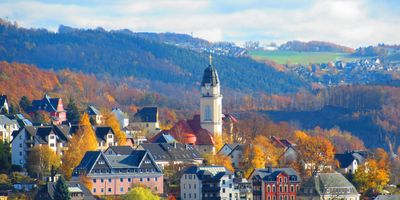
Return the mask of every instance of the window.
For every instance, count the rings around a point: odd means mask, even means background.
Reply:
[[[194,184],[194,189],[196,189],[196,184]]]
[[[223,188],[222,192],[225,193],[225,188]]]
[[[191,184],[188,184],[189,189],[191,189]]]
[[[113,138],[113,136],[114,135],[110,134],[106,137],[111,138]]]
[[[224,185],[225,184],[225,180],[222,180],[222,184]]]
[[[189,198],[191,198],[191,193],[189,193]]]
[[[156,177],[153,179],[156,181],[159,179]]]
[[[19,152],[19,155],[22,156],[22,152]]]
[[[96,188],[93,188],[93,193],[96,193]]]
[[[279,192],[282,192],[282,186],[279,186]]]
[[[112,189],[110,188],[108,188],[108,192],[112,192]]]
[[[284,192],[287,192],[287,186],[285,184],[284,188]]]
[[[123,178],[120,178],[120,182],[123,182]]]
[[[140,178],[140,182],[144,181],[143,180],[143,178]]]
[[[96,183],[96,179],[93,179],[93,183]]]
[[[203,120],[207,121],[211,121],[211,109],[210,105],[207,105],[205,109],[205,119]]]
[[[186,198],[186,193],[183,194],[184,198]]]
[[[198,198],[195,196],[197,196],[195,192],[194,195],[194,199]]]
[[[110,179],[108,179],[108,181],[110,184],[112,180]]]
[[[56,145],[54,143],[50,143],[50,147],[54,147]]]
[[[103,187],[102,189],[101,187],[101,193],[105,192],[104,191]]]
[[[279,178],[279,182],[282,182],[282,178]]]
[[[22,148],[22,144],[20,142],[19,147]]]
[[[267,188],[267,192],[270,192],[270,186],[268,184]]]
[[[284,180],[285,184],[287,182],[287,178],[285,176]]]
[[[128,182],[131,182],[131,178],[128,178]]]
[[[54,139],[55,138],[53,134],[52,136],[51,134],[50,139]]]
[[[124,191],[123,187],[120,187],[120,192],[123,192]]]
[[[290,192],[294,192],[294,186],[292,184],[290,187]]]
[[[101,179],[101,183],[105,182],[103,181],[105,180]]]
[[[150,178],[147,178],[148,183],[150,180]]]

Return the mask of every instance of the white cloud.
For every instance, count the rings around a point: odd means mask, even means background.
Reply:
[[[1,17],[8,16],[11,20],[15,20],[24,27],[43,27],[55,30],[59,24],[88,28],[93,28],[101,26],[107,29],[117,29],[128,28],[135,31],[176,32],[189,34],[193,31],[194,36],[204,38],[212,41],[225,40],[240,42],[247,40],[265,40],[281,42],[294,39],[307,40],[324,40],[355,47],[379,43],[400,43],[400,25],[400,16],[393,16],[393,12],[385,12],[385,6],[371,6],[367,0],[318,0],[310,2],[295,1],[297,2],[285,1],[280,4],[273,1],[269,2],[263,0],[257,1],[244,1],[238,0],[231,2],[206,0],[202,1],[194,0],[160,0],[138,1],[131,2],[115,0],[111,1],[71,4],[67,3],[47,3],[35,1],[22,2],[16,1],[0,2],[0,9]]]

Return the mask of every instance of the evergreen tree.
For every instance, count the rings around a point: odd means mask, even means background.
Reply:
[[[60,177],[57,182],[55,187],[54,194],[54,199],[61,200],[69,200],[71,199],[70,194],[68,190],[68,187],[65,180],[63,176],[60,176]]]
[[[11,166],[11,151],[10,144],[7,142],[0,142],[0,172],[8,172]]]
[[[68,121],[78,121],[80,118],[80,114],[77,106],[76,105],[75,100],[71,98],[70,97],[69,102],[67,106],[67,117]]]
[[[20,107],[25,111],[31,106],[31,102],[27,96],[23,96],[23,98],[22,96],[19,102]]]

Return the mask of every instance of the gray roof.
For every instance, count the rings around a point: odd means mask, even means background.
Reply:
[[[101,112],[93,106],[91,105],[89,105],[87,109],[88,116],[89,115],[101,115]]]
[[[264,181],[276,181],[277,177],[280,173],[284,173],[287,175],[288,175],[292,182],[301,182],[301,179],[297,172],[292,168],[265,168],[261,169],[255,169],[252,173],[250,177],[253,178],[253,177],[256,178],[261,179]]]
[[[153,158],[150,153],[144,150],[134,150],[131,154],[127,155],[113,155],[105,154],[100,151],[90,151],[86,152],[79,165],[75,168],[73,176],[79,176],[80,173],[91,173],[91,171],[96,165],[96,161],[100,159],[100,158],[104,159],[107,165],[111,169],[137,169],[142,168],[142,165],[150,165],[143,162],[146,158],[150,159],[154,173],[162,173],[161,169],[155,163]]]
[[[116,154],[123,155],[127,155],[131,154],[134,150],[131,146],[110,146],[105,152],[111,151],[115,153]]]
[[[42,98],[44,99],[38,100],[33,100],[32,102],[32,106],[29,110],[28,112],[34,112],[38,110],[43,110],[49,112],[56,112],[57,110],[57,106],[60,99],[61,98],[51,98],[47,94]]]
[[[230,175],[234,174],[225,168],[226,167],[220,166],[191,166],[187,168],[186,169],[184,173],[185,174],[195,174],[200,180],[205,181],[217,181],[221,179],[224,175]]]
[[[108,126],[96,126],[95,129],[95,134],[98,141],[106,141],[106,138],[107,134],[111,132],[114,136],[115,134],[112,128]]]
[[[184,161],[203,160],[203,158],[199,152],[191,145],[187,145],[174,142],[176,143],[146,143],[142,144],[137,148],[140,149],[148,150],[152,155],[156,161]]]
[[[340,168],[345,168],[349,166],[355,160],[360,164],[365,162],[366,158],[358,152],[346,152],[344,153],[339,153],[335,154],[335,159],[339,162]]]
[[[26,126],[18,131],[18,133],[13,133],[14,138],[19,134],[20,134],[22,130],[26,130],[26,133],[33,137],[34,138],[32,139],[41,144],[47,144],[48,142],[48,138],[49,134],[54,133],[56,136],[58,142],[66,143],[69,139],[70,131],[70,127],[65,125],[53,125],[49,126]]]
[[[0,124],[5,125],[5,124],[9,125],[18,124],[16,120],[12,120],[5,115],[0,115]]]
[[[313,176],[302,185],[298,195],[304,196],[327,195],[354,195],[358,194],[356,189],[342,174],[338,173],[319,173]]]
[[[134,116],[134,120],[138,122],[150,122],[154,123],[158,121],[158,108],[156,107],[143,107],[142,109],[138,110],[136,114]]]
[[[215,68],[211,63],[204,71],[203,77],[202,79],[201,86],[205,86],[205,84],[210,84],[210,86],[216,86],[219,82],[219,80],[217,72]]]

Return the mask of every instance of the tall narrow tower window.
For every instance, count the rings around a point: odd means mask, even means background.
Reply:
[[[211,109],[210,105],[207,105],[205,109],[205,121],[211,121]]]

